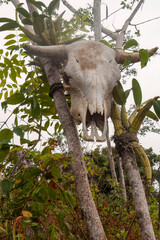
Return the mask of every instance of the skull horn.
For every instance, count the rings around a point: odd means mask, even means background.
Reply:
[[[117,54],[116,53],[116,58],[115,58],[117,63],[120,64],[124,64],[125,58],[129,56],[133,59],[132,60],[131,63],[135,63],[140,61],[140,59],[139,52],[137,52],[129,53],[118,50],[116,50]],[[154,47],[156,48],[153,48],[149,50],[148,51],[149,56],[152,56],[158,49],[158,47]]]
[[[23,44],[22,46],[26,51],[31,53],[37,56],[48,58],[52,58],[65,59],[67,58],[67,54],[66,47],[65,45],[47,46],[41,46],[33,45]]]

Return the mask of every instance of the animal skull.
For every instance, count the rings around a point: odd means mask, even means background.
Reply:
[[[55,58],[60,61],[66,63],[64,67],[64,89],[70,93],[71,99],[71,114],[77,125],[78,124],[82,123],[83,133],[84,140],[93,141],[95,137],[97,141],[106,141],[107,120],[110,115],[112,96],[112,91],[114,87],[120,79],[120,71],[118,65],[119,63],[123,63],[125,58],[128,56],[132,56],[132,62],[136,62],[139,61],[139,53],[127,53],[115,51],[102,43],[94,41],[79,41],[69,45],[47,46],[33,46],[25,45],[24,48],[29,51],[38,56]],[[88,135],[88,127],[91,127],[91,133]],[[102,132],[101,136],[98,132],[97,128]]]
[[[97,141],[105,141],[106,137],[107,123],[107,119],[110,115],[112,92],[113,87],[116,85],[120,78],[120,72],[117,64],[115,60],[116,52],[112,49],[101,43],[93,41],[83,41],[74,43],[69,46],[68,59],[66,66],[64,70],[67,76],[69,81],[67,82],[64,81],[64,88],[70,93],[71,99],[71,114],[77,124],[82,123],[83,133],[83,139],[93,141],[95,136]],[[89,135],[87,130],[91,126],[91,134]],[[97,127],[102,133],[101,137],[98,133]]]

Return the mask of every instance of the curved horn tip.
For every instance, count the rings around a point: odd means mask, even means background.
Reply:
[[[140,61],[140,59],[139,52],[133,52],[131,53],[125,52],[121,50],[116,49],[117,54],[116,57],[116,62],[119,64],[123,64],[125,60],[126,57],[130,56],[132,59],[131,63],[135,63]],[[153,48],[149,50],[148,51],[149,57],[150,57],[155,54],[155,53],[158,49],[158,47],[154,47],[156,48]]]
[[[61,59],[63,59],[67,58],[67,52],[66,45],[57,45],[43,46],[35,45],[23,44],[22,47],[27,51],[37,56],[49,58],[53,58],[53,57]]]

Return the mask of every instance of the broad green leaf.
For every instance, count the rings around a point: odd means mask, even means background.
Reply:
[[[13,185],[12,181],[11,181],[8,179],[3,179],[0,183],[2,193],[6,195],[7,198],[9,198],[9,194],[11,190]]]
[[[105,40],[100,40],[100,42],[108,46],[109,47],[111,47],[109,43]]]
[[[120,105],[124,105],[126,102],[126,97],[125,93],[121,84],[119,83],[118,85],[113,88],[113,92],[111,93],[113,93],[113,97],[116,103]]]
[[[30,2],[40,10],[42,10],[42,7],[46,8],[46,5],[42,2],[41,1],[29,0],[29,2]]]
[[[3,144],[2,146],[1,144],[0,151],[0,162],[3,162],[5,159],[8,153],[9,153],[10,147],[8,144]]]
[[[153,112],[149,110],[147,114],[145,115],[148,117],[152,119],[153,120],[158,121],[159,120],[155,113],[153,113]]]
[[[33,21],[33,25],[34,29],[35,32],[40,35],[42,32],[43,34],[44,28],[44,22],[43,18],[39,15],[40,16],[35,17]]]
[[[0,18],[0,22],[6,22],[10,23],[11,22],[16,22],[12,19],[8,18]]]
[[[16,8],[17,11],[25,17],[28,18],[30,18],[30,16],[29,12],[25,9],[21,7]]]
[[[133,46],[138,46],[138,42],[134,39],[131,39],[127,41],[124,47],[124,51],[125,50]]]
[[[154,100],[153,104],[154,110],[160,120],[160,101],[158,100]]]
[[[16,40],[12,40],[14,39],[7,41],[4,45],[6,46],[11,45],[16,43]]]
[[[24,100],[25,99],[23,94],[19,93],[16,93],[11,96],[7,98],[7,103],[11,105],[14,105],[22,103]]]
[[[31,116],[36,119],[39,118],[40,114],[40,107],[38,102],[36,96],[33,96],[32,100],[31,101]]]
[[[141,88],[138,82],[134,77],[132,80],[132,87],[133,93],[134,101],[136,105],[136,106],[140,106],[142,101],[142,93]]]
[[[128,66],[131,62],[132,61],[132,57],[131,56],[127,56],[124,61],[123,67],[124,65],[124,67]]]
[[[81,31],[85,32],[89,32],[89,30],[87,30],[87,29],[83,27],[84,28],[80,28]]]
[[[4,31],[14,29],[20,26],[18,24],[16,21],[12,21],[12,22],[7,23],[3,25],[0,27],[0,31]]]
[[[26,25],[32,25],[33,23],[30,19],[26,18],[25,17],[22,21],[23,24]]]
[[[55,0],[51,1],[47,9],[50,16],[51,14],[52,16],[53,11],[54,11],[59,8],[60,0]]]
[[[4,94],[4,99],[6,100],[8,96],[8,92],[7,90]]]
[[[17,35],[13,34],[11,34],[7,35],[4,39],[10,39],[15,37]]]
[[[0,144],[8,143],[13,137],[13,133],[10,129],[4,128],[6,129],[2,129],[0,132]]]
[[[14,133],[22,138],[24,137],[24,133],[21,128],[17,126],[18,127],[14,127],[13,132],[14,130]]]
[[[148,51],[144,49],[140,49],[139,52],[139,54],[141,62],[141,68],[145,67],[149,59],[149,55]]]

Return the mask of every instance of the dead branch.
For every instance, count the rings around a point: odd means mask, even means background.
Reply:
[[[116,49],[122,49],[123,43],[123,39],[127,29],[130,23],[134,17],[141,6],[144,2],[146,0],[141,0],[138,4],[134,10],[131,14],[130,16],[125,22],[119,35],[118,36],[116,43]]]

